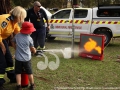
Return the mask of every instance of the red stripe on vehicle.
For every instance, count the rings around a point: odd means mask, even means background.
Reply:
[[[74,21],[72,20],[69,22],[72,23]]]
[[[79,23],[81,24],[85,21],[83,20]]]
[[[54,22],[52,21],[54,20],[50,20],[50,23]]]
[[[111,24],[111,21],[109,21],[108,24]]]
[[[76,20],[75,23],[78,23],[79,20]]]
[[[62,21],[64,20],[60,20],[60,23],[64,22]]]
[[[90,23],[89,22],[89,20],[87,20],[86,24]]]
[[[117,22],[114,22],[114,24],[117,24]]]
[[[105,23],[105,21],[101,22],[104,23]]]
[[[57,20],[54,22],[57,23],[59,21]]]
[[[99,24],[100,22],[101,21],[97,21],[96,24]]]

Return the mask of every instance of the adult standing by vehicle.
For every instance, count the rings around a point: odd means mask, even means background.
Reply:
[[[6,90],[3,85],[5,83],[4,76],[5,75],[5,71],[7,72],[7,76],[10,80],[11,83],[16,82],[15,74],[14,69],[13,63],[12,56],[9,49],[8,45],[6,41],[6,37],[7,38],[13,33],[15,34],[19,33],[20,29],[19,25],[18,24],[18,23],[22,23],[24,20],[26,16],[26,10],[23,8],[19,6],[16,6],[15,8],[10,11],[10,14],[6,14],[0,15],[0,90]]]
[[[40,9],[41,5],[40,2],[36,1],[35,0],[33,7],[28,10],[27,11],[27,16],[25,20],[25,21],[29,21],[30,19],[31,24],[32,22],[36,30],[36,31],[31,34],[31,38],[32,37],[34,42],[34,46],[36,49],[43,50],[45,49],[45,43],[46,33],[46,29],[44,21],[45,18],[47,25],[47,29],[51,28],[49,26],[48,18],[46,13],[41,7]]]

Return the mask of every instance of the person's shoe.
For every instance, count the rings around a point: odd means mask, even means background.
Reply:
[[[43,55],[43,51],[38,51],[37,50],[36,57],[42,57]]]
[[[37,48],[37,50],[45,50],[45,45],[42,49],[39,45]]]
[[[42,55],[36,55],[36,57],[42,57]]]
[[[16,88],[16,90],[22,90],[22,89],[21,85],[17,85]]]
[[[46,49],[42,50],[42,52],[47,52],[44,50]]]
[[[44,51],[45,49],[45,45],[42,49],[39,45],[37,48],[38,53],[39,52],[43,52],[42,53],[46,51]]]
[[[36,57],[42,57],[43,55],[44,54],[40,54],[36,55]]]
[[[39,55],[43,54],[43,51],[39,51],[37,52],[38,54]]]
[[[35,89],[35,85],[33,83],[31,86],[30,84],[29,90],[35,90],[34,87]]]
[[[2,85],[1,87],[0,85],[0,90],[9,90],[7,89]]]

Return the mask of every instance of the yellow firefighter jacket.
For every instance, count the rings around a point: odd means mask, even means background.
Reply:
[[[13,33],[17,34],[18,32],[19,34],[20,28],[17,22],[15,23],[14,21],[13,23],[14,17],[10,16],[10,14],[2,14],[4,15],[0,15],[0,42],[2,42],[2,40],[7,38]]]

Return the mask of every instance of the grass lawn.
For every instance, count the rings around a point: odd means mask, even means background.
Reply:
[[[70,59],[64,59],[62,53],[56,52],[57,56],[59,57],[60,63],[59,67],[55,70],[50,70],[48,66],[45,70],[39,70],[37,67],[37,63],[40,61],[44,61],[44,57],[37,57],[33,56],[32,59],[32,64],[35,82],[36,88],[35,90],[90,90],[88,89],[95,90],[106,90],[104,89],[111,90],[120,90],[120,63],[116,62],[116,56],[119,55],[120,55],[120,39],[115,39],[114,42],[110,42],[110,44],[105,48],[104,53],[104,58],[102,61],[96,60],[92,60],[87,58],[83,58],[78,56],[78,53],[74,53],[74,58]],[[60,38],[58,38],[54,41],[50,42],[46,42],[46,49],[63,49],[66,47],[71,47],[71,44],[70,40],[67,39],[68,41],[65,40]],[[16,84],[11,84],[7,83],[10,81],[5,77],[6,81],[5,86],[10,90],[14,90]],[[44,53],[48,58],[49,62],[51,61],[55,61],[55,57],[47,52],[44,52]],[[74,46],[75,48],[75,50],[79,50],[79,44],[77,41]],[[11,52],[13,53],[14,51],[11,47]],[[28,88],[24,88],[23,90],[28,90]]]

